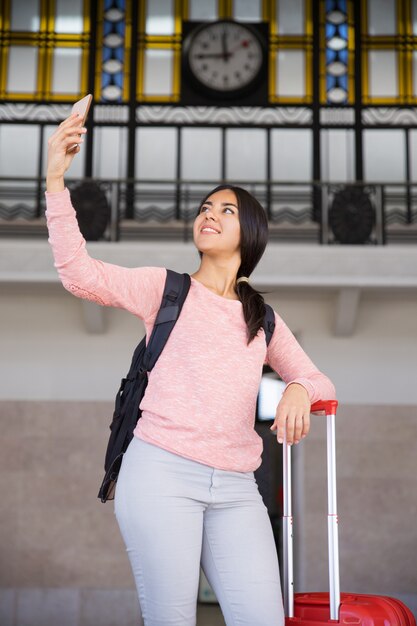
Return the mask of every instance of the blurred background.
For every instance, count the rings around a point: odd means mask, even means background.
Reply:
[[[192,237],[192,223],[200,198],[222,180],[243,185],[261,201],[268,216],[271,240],[251,280],[288,324],[309,356],[335,383],[340,404],[337,423],[339,529],[342,591],[391,595],[404,600],[417,614],[417,248],[417,0],[97,0],[3,0],[0,11],[0,448],[0,626],[129,626],[142,623],[130,567],[110,501],[104,505],[97,499],[116,391],[145,326],[127,313],[74,298],[59,283],[46,235],[44,189],[48,137],[70,112],[73,103],[89,92],[93,95],[86,140],[66,179],[91,256],[127,266],[161,266],[193,274],[200,262]],[[325,426],[323,417],[313,416],[311,435],[294,449],[295,591],[327,591]],[[281,552],[281,448],[268,430],[282,385],[275,373],[265,368],[254,426],[264,440],[263,462],[256,475]],[[199,590],[198,625],[224,624],[215,598],[202,576]]]

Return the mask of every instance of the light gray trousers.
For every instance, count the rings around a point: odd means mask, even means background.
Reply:
[[[220,470],[186,458],[134,437],[124,456],[117,484],[114,505],[115,513],[131,564],[145,626],[195,626],[200,568],[200,564],[217,597],[227,626],[284,626],[284,619],[277,553],[270,520],[253,473]]]

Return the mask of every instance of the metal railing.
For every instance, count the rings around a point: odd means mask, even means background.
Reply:
[[[388,243],[417,242],[417,183],[396,183],[299,181],[295,182],[255,181],[232,181],[251,192],[263,204],[269,221],[270,239],[284,241],[305,241],[323,244],[361,244],[382,245]],[[223,181],[110,179],[68,179],[66,183],[70,191],[82,197],[86,183],[90,186],[88,201],[90,213],[95,202],[94,189],[97,197],[96,211],[106,211],[108,215],[106,228],[97,238],[109,241],[132,239],[173,239],[187,241],[192,240],[192,226],[200,202],[206,193]],[[0,177],[0,236],[44,236],[46,232],[45,219],[45,180],[38,178],[16,177]],[[76,210],[82,212],[85,207],[78,205]]]

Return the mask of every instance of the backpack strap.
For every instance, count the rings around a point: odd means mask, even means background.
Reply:
[[[274,332],[275,326],[275,314],[273,308],[269,304],[265,303],[265,311],[264,322],[263,327],[265,332],[266,340],[267,348]]]
[[[190,287],[191,280],[189,274],[185,273],[181,274],[167,268],[167,273],[165,285],[161,303],[147,347],[143,359],[141,372],[149,371],[153,368],[163,349],[178,318]]]

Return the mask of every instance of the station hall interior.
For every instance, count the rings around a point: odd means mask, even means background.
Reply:
[[[200,200],[220,182],[243,186],[259,200],[268,217],[269,243],[250,281],[285,321],[309,357],[335,384],[339,406],[336,419],[337,479],[341,591],[399,598],[417,615],[417,117],[417,0],[3,0],[0,9],[0,462],[0,626],[140,626],[143,622],[130,565],[110,501],[103,505],[97,498],[116,391],[129,366],[133,350],[146,331],[142,321],[125,311],[74,297],[63,288],[54,265],[44,216],[48,139],[80,98],[92,94],[85,141],[65,178],[90,255],[126,267],[155,266],[193,274],[201,262],[193,240],[193,223]],[[293,449],[294,592],[328,591],[326,418],[313,414],[310,435]],[[253,425],[263,442],[262,464],[255,474],[271,523],[282,568],[282,448],[269,430],[284,384],[275,371],[264,366]],[[201,570],[197,602],[197,626],[223,626],[225,622],[216,596]]]

